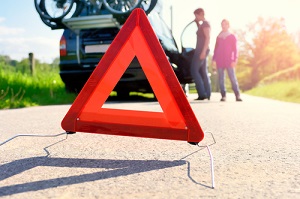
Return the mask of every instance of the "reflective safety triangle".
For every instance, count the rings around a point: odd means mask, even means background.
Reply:
[[[152,28],[144,11],[140,9],[135,9],[131,14],[103,57],[102,58],[79,94],[62,121],[62,128],[68,132],[81,132],[142,137],[163,139],[180,140],[199,143],[203,138],[204,134],[196,118],[172,68]],[[103,105],[118,82],[134,58],[137,58],[149,82],[162,109],[162,112],[158,112],[102,108]]]

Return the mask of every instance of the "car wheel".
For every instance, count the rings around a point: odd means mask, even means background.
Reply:
[[[130,98],[129,97],[130,92],[126,90],[120,90],[118,91],[117,92],[117,97],[122,99],[126,98]]]
[[[70,93],[74,93],[78,94],[81,90],[83,87],[83,85],[70,83],[65,83],[65,86],[66,92]]]

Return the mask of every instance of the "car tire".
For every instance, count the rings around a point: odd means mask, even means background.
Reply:
[[[73,93],[78,94],[81,90],[83,87],[83,85],[79,84],[69,83],[65,83],[65,89],[67,93]]]
[[[131,93],[127,90],[120,90],[118,91],[117,92],[117,97],[121,99],[124,99],[129,98],[130,94]]]

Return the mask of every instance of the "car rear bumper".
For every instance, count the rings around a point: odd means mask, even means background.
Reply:
[[[142,92],[147,93],[152,91],[151,87],[141,67],[135,67],[137,68],[129,67],[122,76],[121,78],[114,89],[116,91],[125,90],[129,92],[131,91]],[[81,66],[77,66],[76,68],[82,67],[82,70],[74,70],[74,65],[68,68],[72,68],[72,70],[61,70],[60,72],[60,76],[63,81],[66,85],[79,85],[83,86],[86,82],[92,73],[94,69],[94,68],[90,67],[90,69],[84,68]],[[66,69],[69,67],[65,66],[60,66],[61,69]]]

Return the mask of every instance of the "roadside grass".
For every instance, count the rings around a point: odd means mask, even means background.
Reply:
[[[0,70],[0,109],[18,108],[25,107],[44,105],[64,104],[68,104],[73,102],[76,96],[76,94],[66,93],[64,84],[60,78],[59,74],[53,70],[53,72],[39,73],[33,76],[29,74],[25,73]]]
[[[44,105],[71,104],[75,99],[77,95],[65,92],[65,87],[57,71],[42,73],[38,73],[32,76],[31,74],[12,71],[0,70],[0,109],[20,108],[25,107]],[[264,97],[289,102],[300,103],[300,80],[295,80],[291,81],[286,81],[274,82],[266,84],[261,84],[255,88],[244,93],[251,95]],[[148,98],[153,98],[154,94],[146,94],[131,92],[130,95],[142,96]],[[190,93],[196,93],[195,86],[194,84],[190,84]],[[116,92],[112,92],[110,96],[116,96]],[[230,89],[228,89],[229,93]]]
[[[267,83],[263,83],[256,87],[250,90],[243,92],[246,94],[273,99],[287,102],[300,103],[300,80],[294,80],[286,81],[288,80],[284,80],[282,81]],[[191,83],[189,92],[192,93],[197,93],[196,89],[194,84],[192,84]],[[232,92],[232,90],[230,87],[230,82],[226,82],[226,88],[228,92]],[[218,90],[213,88],[213,92],[219,92]],[[212,86],[216,83],[212,82]]]
[[[275,82],[268,84],[262,84],[244,93],[251,95],[269,98],[288,102],[300,103],[300,80],[295,80],[291,81],[285,81]]]
[[[29,107],[34,106],[47,105],[70,104],[75,100],[77,94],[71,93],[66,92],[65,86],[60,77],[58,71],[48,71],[44,73],[39,72],[32,76],[31,74],[14,71],[4,70],[0,70],[0,109],[7,109]],[[152,93],[146,93],[146,94],[135,92],[131,92],[130,95],[131,96],[141,97],[150,99],[155,97]],[[112,97],[116,97],[117,93],[113,91],[110,95]]]

